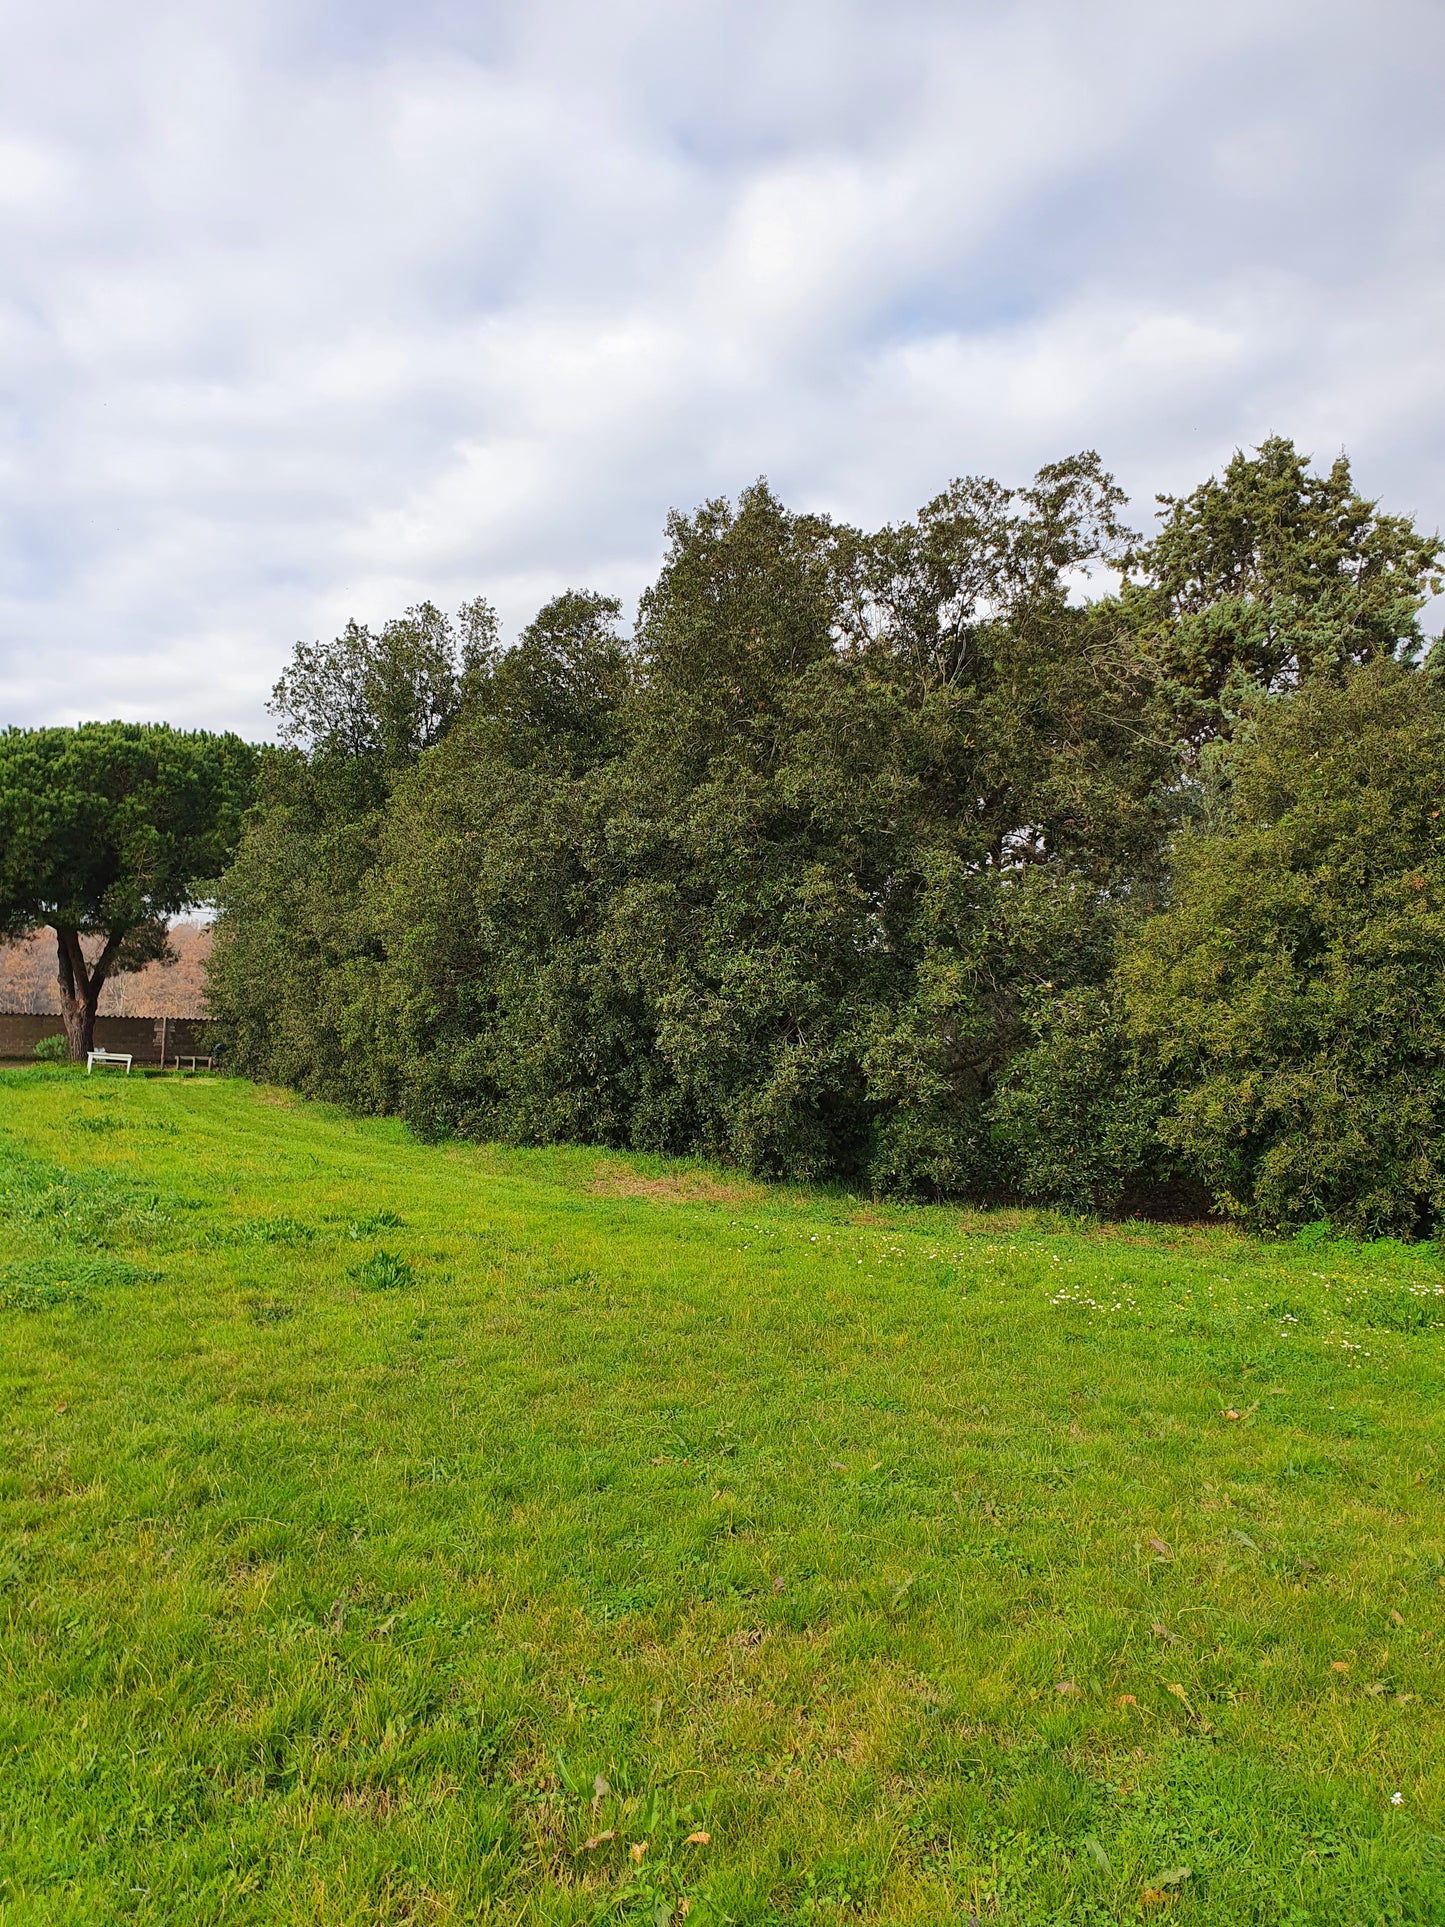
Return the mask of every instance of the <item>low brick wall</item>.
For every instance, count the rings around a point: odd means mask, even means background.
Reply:
[[[98,1016],[95,1026],[95,1047],[131,1054],[137,1064],[160,1065],[163,1046],[167,1063],[179,1055],[205,1055],[213,1046],[214,1026],[204,1019]],[[35,1046],[42,1038],[64,1034],[59,1016],[0,1013],[0,1060],[32,1060]]]

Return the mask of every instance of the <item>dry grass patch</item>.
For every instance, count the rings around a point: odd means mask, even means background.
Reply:
[[[598,1162],[587,1188],[591,1194],[604,1196],[648,1198],[656,1201],[716,1204],[758,1204],[768,1195],[764,1186],[742,1180],[721,1180],[705,1172],[682,1172],[649,1178],[628,1165]]]

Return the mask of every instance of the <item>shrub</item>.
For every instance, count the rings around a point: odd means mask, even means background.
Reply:
[[[1274,1229],[1327,1221],[1339,1232],[1416,1236],[1441,1222],[1445,1202],[1445,696],[1431,678],[1383,660],[1260,706],[1223,763],[1224,807],[1215,823],[1180,840],[1173,906],[1142,929],[1124,957],[1123,982],[1133,1039],[1153,1051],[1177,1090],[1160,1129],[1165,1140],[1196,1167],[1226,1208]]]
[[[67,1040],[63,1034],[54,1034],[40,1039],[34,1047],[33,1057],[41,1062],[58,1063],[67,1061],[69,1054]]]
[[[1160,1140],[1158,1127],[1167,1097],[1153,1061],[1125,1034],[1119,1002],[1110,989],[1085,987],[1050,1000],[1035,1016],[1034,1042],[1017,1056],[991,1107],[993,1131],[1009,1187],[1028,1200],[1054,1201],[1078,1211],[1112,1212],[1127,1195],[1150,1192],[1178,1177],[1178,1161]]]

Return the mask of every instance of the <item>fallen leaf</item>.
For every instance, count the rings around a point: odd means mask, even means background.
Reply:
[[[772,1588],[775,1593],[781,1594],[785,1589],[785,1579],[781,1576],[774,1579],[772,1583]]]
[[[1180,1643],[1180,1636],[1169,1629],[1159,1622],[1155,1622],[1151,1630],[1155,1636],[1163,1638],[1172,1643]]]
[[[1344,1675],[1349,1673],[1350,1668],[1348,1663],[1341,1660],[1337,1660],[1330,1663],[1330,1670],[1336,1673]]]
[[[585,1850],[594,1850],[603,1843],[613,1841],[616,1837],[616,1831],[610,1829],[590,1837],[584,1842]]]
[[[1407,1693],[1395,1694],[1395,1703],[1399,1705],[1404,1705],[1410,1703],[1414,1696]]]
[[[610,1784],[604,1776],[597,1774],[594,1779],[594,1798],[599,1800],[611,1792]]]
[[[1056,1684],[1054,1690],[1056,1694],[1064,1696],[1081,1696],[1081,1690],[1072,1680],[1065,1680]]]
[[[705,1845],[710,1844],[710,1835],[708,1831],[699,1829],[687,1836],[684,1844],[690,1844]]]
[[[1383,1681],[1376,1681],[1365,1689],[1367,1694],[1374,1697],[1382,1697],[1387,1691],[1387,1684]]]
[[[1237,1409],[1229,1408],[1224,1412],[1224,1418],[1228,1421],[1236,1421],[1241,1418],[1241,1414]]]
[[[68,1403],[62,1402],[53,1407],[56,1415],[61,1415],[67,1412],[68,1408]]]
[[[1110,1859],[1096,1836],[1091,1833],[1083,1836],[1083,1844],[1090,1856],[1101,1871],[1107,1874],[1112,1871]]]
[[[670,1462],[668,1455],[660,1455],[652,1458],[650,1462],[653,1466],[659,1466]]]
[[[1169,1903],[1170,1895],[1164,1891],[1152,1888],[1145,1888],[1140,1895],[1140,1908],[1150,1908]]]
[[[1132,1706],[1137,1705],[1137,1697],[1131,1694],[1124,1694],[1117,1697],[1116,1703],[1121,1706]]]
[[[1231,1538],[1236,1542],[1253,1551],[1258,1552],[1259,1548],[1255,1541],[1248,1535],[1240,1530],[1236,1529],[1231,1532]]]
[[[1161,1557],[1169,1558],[1173,1557],[1170,1547],[1158,1537],[1151,1535],[1147,1542],[1150,1548]]]
[[[756,1628],[744,1628],[738,1630],[734,1636],[734,1643],[741,1648],[751,1648],[757,1646],[763,1638],[763,1630]]]
[[[836,1460],[830,1460],[828,1463],[831,1469],[846,1473],[848,1469],[844,1463]]]
[[[629,1851],[630,1856],[634,1863],[640,1864],[644,1857],[649,1843],[645,1840],[631,1844]]]
[[[1406,1623],[1403,1617],[1397,1609],[1392,1609],[1389,1616],[1392,1624],[1403,1627]]]

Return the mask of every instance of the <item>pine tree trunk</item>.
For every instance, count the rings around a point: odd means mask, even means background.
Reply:
[[[124,933],[110,933],[94,968],[87,968],[78,930],[57,926],[58,984],[62,1016],[71,1062],[82,1062],[94,1048],[94,1030],[99,998]]]
[[[80,1061],[94,1045],[86,1040],[85,995],[88,979],[77,931],[57,926],[57,976],[61,1013],[71,1062]],[[93,1019],[89,1029],[93,1039]]]

